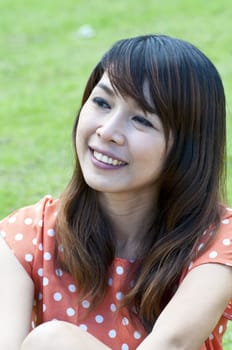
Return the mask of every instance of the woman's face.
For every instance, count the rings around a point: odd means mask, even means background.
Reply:
[[[93,90],[91,94],[81,110],[78,123],[76,137],[76,145],[77,153],[84,178],[87,184],[92,188],[98,191],[106,193],[135,193],[144,192],[150,193],[153,197],[157,186],[156,181],[162,171],[162,167],[166,156],[166,141],[163,128],[160,120],[157,115],[148,113],[145,114],[132,98],[128,97],[124,98],[115,92],[106,73],[105,73]]]

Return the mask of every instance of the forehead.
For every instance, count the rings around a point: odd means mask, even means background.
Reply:
[[[114,95],[116,93],[115,88],[114,89],[109,78],[108,74],[105,72],[99,81],[96,85],[95,87],[103,89],[104,91],[110,95]]]
[[[137,105],[140,105],[140,101],[142,100],[146,101],[146,106],[152,107],[152,111],[156,111],[155,106],[153,101],[152,101],[148,80],[144,81],[141,94],[138,93],[136,97],[134,93],[128,91],[124,91],[121,87],[119,82],[117,80],[117,86],[113,85],[107,72],[104,72],[103,76],[102,77],[96,85],[95,87],[100,88],[106,92],[107,94],[112,96],[115,95],[123,97],[125,99],[131,99],[135,101]],[[141,104],[142,109],[147,109],[145,108],[144,107],[144,103]]]

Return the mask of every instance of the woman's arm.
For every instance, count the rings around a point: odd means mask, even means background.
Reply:
[[[34,288],[33,283],[28,275],[0,235],[0,279],[1,283],[0,290],[0,349],[5,350],[19,350],[21,344],[23,340],[29,332],[30,327]]]
[[[188,274],[169,303],[165,308],[158,319],[151,333],[139,346],[137,350],[194,350],[198,350],[214,328],[232,296],[232,268],[224,265],[216,264],[205,264],[195,268]]]
[[[67,322],[61,321],[49,321],[37,327],[27,336],[20,349],[21,350],[87,350],[110,350],[110,348],[105,345],[95,337],[83,330],[77,326]]]

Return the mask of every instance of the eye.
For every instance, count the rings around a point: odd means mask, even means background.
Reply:
[[[147,119],[145,117],[139,116],[137,116],[137,115],[133,117],[133,120],[138,123],[142,124],[144,126],[148,127],[152,127],[152,128],[154,127],[152,123]]]
[[[93,102],[99,107],[105,109],[111,109],[111,107],[108,102],[104,99],[100,97],[95,97],[94,99],[93,97]]]

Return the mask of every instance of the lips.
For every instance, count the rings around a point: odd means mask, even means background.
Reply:
[[[113,166],[117,166],[126,165],[127,163],[121,160],[107,156],[107,155],[102,153],[95,150],[93,150],[93,154],[94,158],[103,163],[106,164]]]

